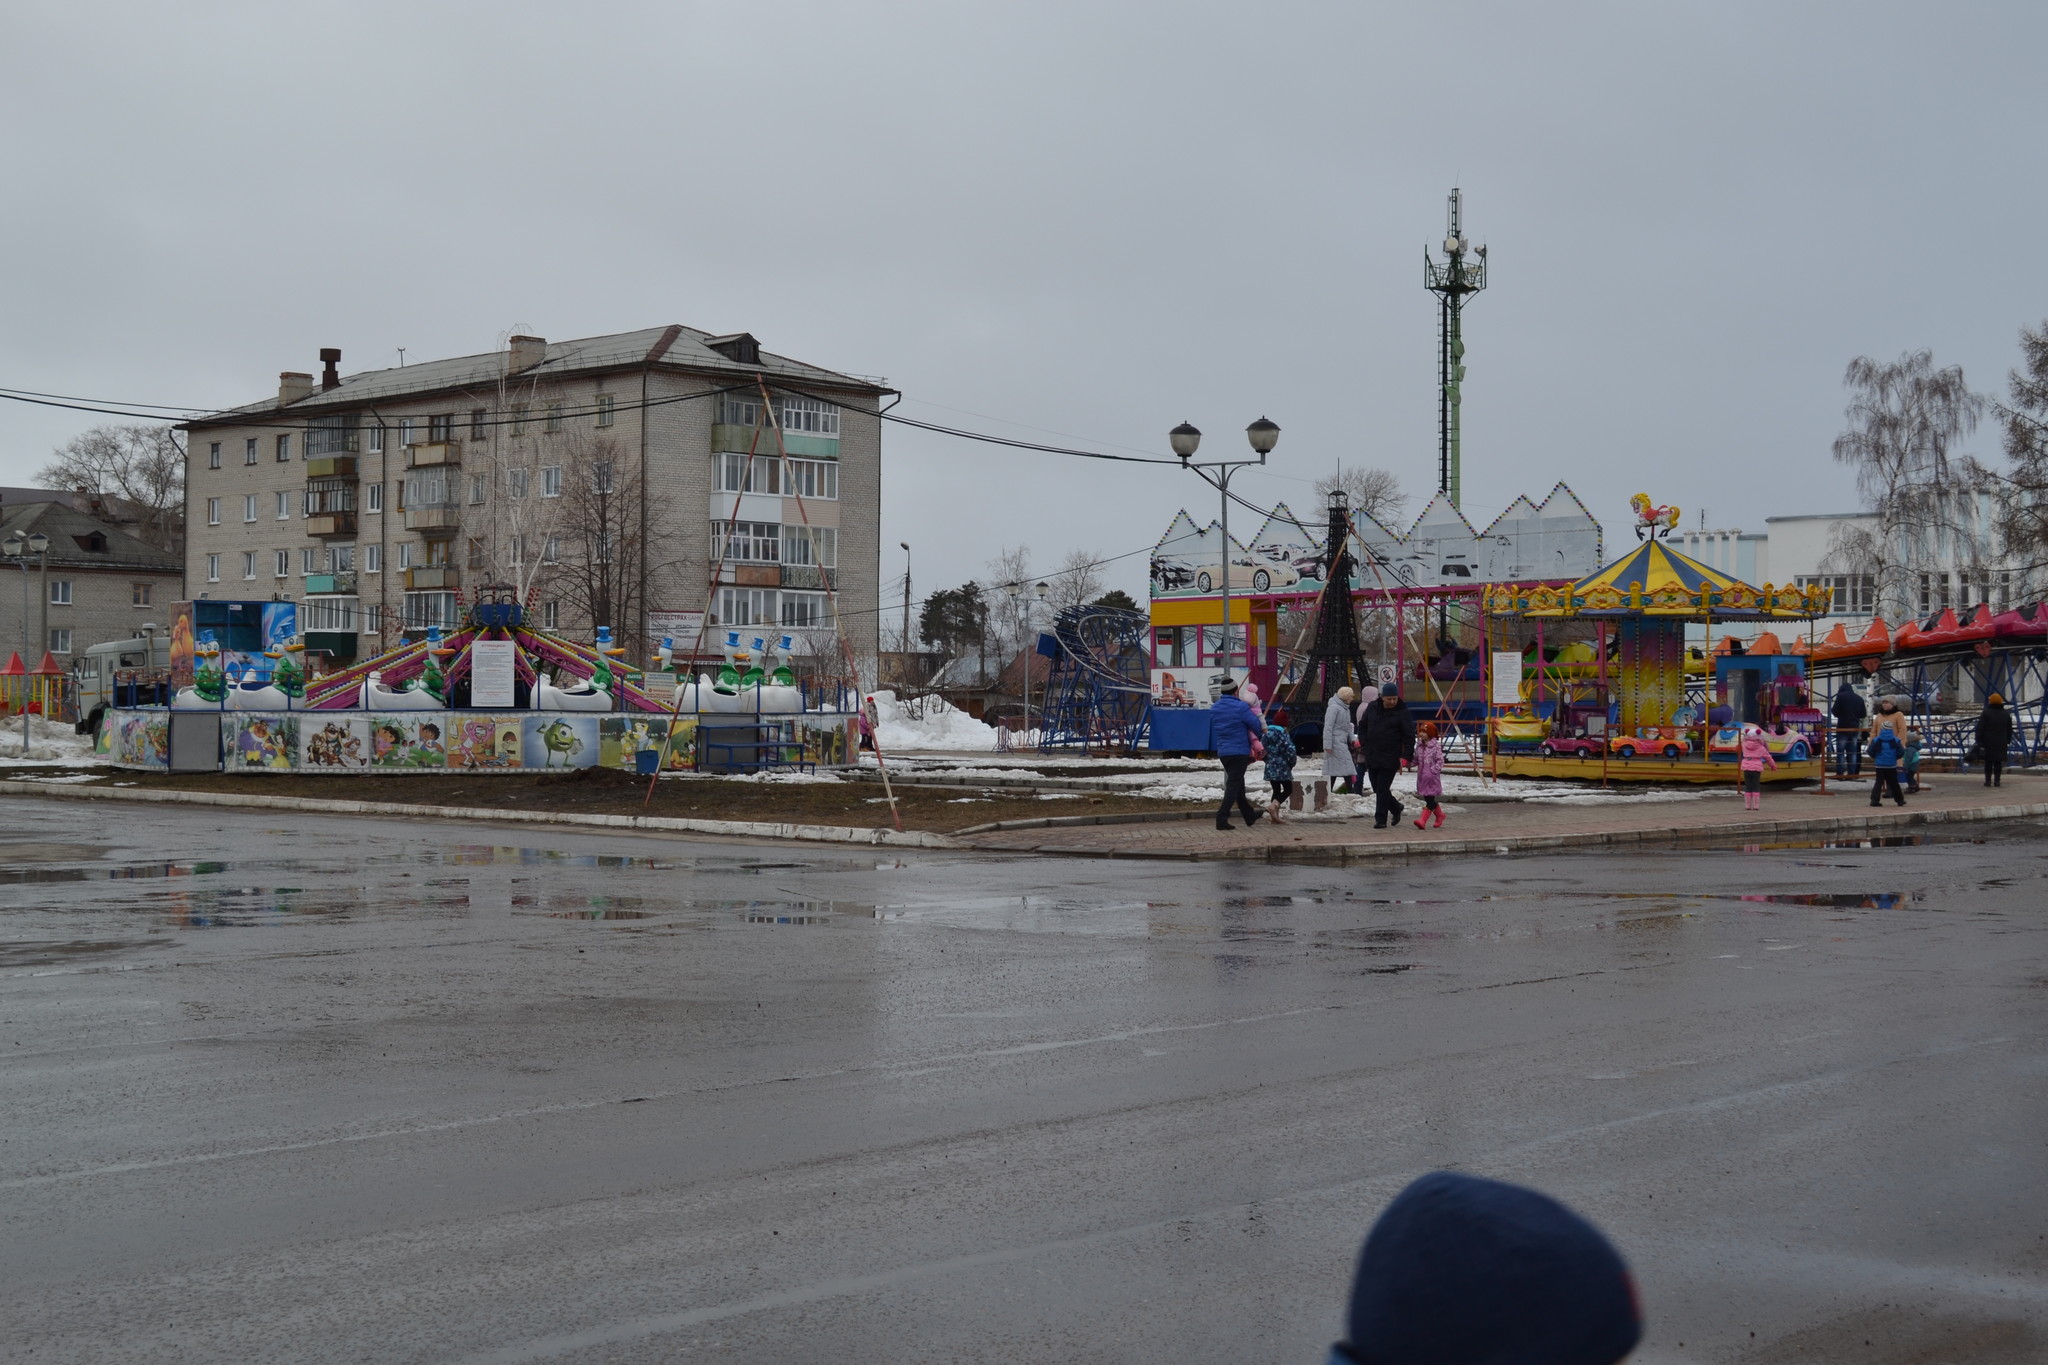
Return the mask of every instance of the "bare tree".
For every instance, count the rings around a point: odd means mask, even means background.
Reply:
[[[1853,395],[1845,414],[1850,425],[1833,444],[1833,458],[1855,470],[1858,491],[1874,516],[1874,525],[1843,522],[1835,527],[1824,566],[1833,571],[1864,574],[1874,579],[1878,613],[1896,618],[1916,611],[1915,576],[1932,564],[1976,570],[1982,563],[1988,526],[1984,508],[1993,480],[1975,459],[1951,448],[1976,428],[1988,402],[1969,389],[1960,366],[1935,369],[1930,351],[1921,350],[1887,363],[1860,356],[1847,366],[1844,382]]]
[[[1347,468],[1340,466],[1336,473],[1316,480],[1315,489],[1319,503],[1326,505],[1332,492],[1344,491],[1354,514],[1362,512],[1391,529],[1399,530],[1395,523],[1402,516],[1409,498],[1401,489],[1397,476],[1385,469],[1356,466]]]
[[[1074,550],[1064,556],[1058,569],[1046,579],[1049,589],[1046,601],[1053,612],[1090,603],[1103,592],[1104,577],[1098,562],[1101,556],[1087,550]]]
[[[573,616],[593,626],[611,626],[622,643],[638,656],[642,643],[640,619],[645,608],[643,566],[642,543],[643,507],[647,526],[669,525],[666,504],[647,486],[637,463],[626,460],[620,444],[612,438],[567,432],[554,453],[559,460],[560,493],[547,501],[554,504],[549,534],[556,550],[556,561],[543,566]],[[647,564],[649,575],[671,565]]]
[[[988,562],[986,576],[981,580],[982,594],[989,607],[991,640],[999,655],[1006,657],[1024,645],[1026,612],[1035,608],[1036,596],[1029,546],[1020,545],[1015,547],[1004,546]]]
[[[90,492],[107,501],[116,517],[133,522],[138,538],[161,549],[176,552],[183,548],[184,450],[171,426],[152,424],[110,424],[92,428],[54,450],[52,459],[35,476],[53,487]]]
[[[2009,403],[1996,404],[1996,413],[2004,429],[2003,448],[2008,461],[1997,509],[1997,527],[2004,550],[2024,581],[2014,586],[2017,591],[2029,594],[2048,566],[2048,321],[2038,329],[2021,329],[2022,368],[2008,372]]]

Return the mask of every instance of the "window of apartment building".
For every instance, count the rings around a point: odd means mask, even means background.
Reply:
[[[472,474],[469,480],[469,501],[471,505],[479,505],[485,502],[488,485],[488,476],[481,474]]]
[[[456,506],[458,475],[445,468],[436,467],[418,471],[405,478],[402,487],[402,506],[410,508],[449,507]]]
[[[397,568],[401,571],[412,567],[414,560],[414,546],[412,542],[402,542],[397,546],[398,554]]]
[[[384,449],[385,432],[382,424],[373,424],[365,427],[365,448],[368,453],[382,453]]]
[[[365,513],[381,513],[383,506],[384,485],[380,482],[365,486]]]
[[[451,564],[450,552],[451,542],[447,540],[431,540],[424,544],[426,568],[445,568]]]
[[[555,535],[550,535],[545,538],[542,551],[542,562],[552,564],[559,562],[559,537]]]
[[[206,557],[207,573],[207,582],[220,582],[220,554],[210,554]]]
[[[779,524],[743,521],[711,522],[711,558],[716,561],[771,563],[781,562],[782,528]]]
[[[528,470],[521,468],[514,468],[506,470],[507,490],[508,497],[515,499],[522,499],[526,496],[528,485]]]
[[[49,629],[48,646],[49,651],[55,654],[70,654],[72,649],[72,630],[68,628],[53,628]]]
[[[469,538],[466,543],[466,566],[471,569],[481,569],[487,567],[488,563],[486,547],[481,539]]]
[[[512,414],[511,433],[516,436],[524,434],[528,423],[529,413],[529,406],[523,403],[513,405]]]
[[[779,622],[783,627],[798,628],[815,628],[827,624],[827,598],[824,593],[783,591],[779,593]]]
[[[541,471],[541,497],[546,498],[559,497],[562,489],[562,469],[559,465],[543,467]]]
[[[153,584],[145,582],[131,584],[132,596],[132,607],[147,607],[153,605]]]
[[[243,560],[243,576],[246,581],[256,579],[258,556],[256,551],[245,551],[242,556]]]
[[[275,517],[279,520],[289,520],[292,514],[292,504],[293,500],[290,490],[280,490],[275,493]]]
[[[544,430],[549,433],[559,432],[562,428],[564,404],[560,401],[554,401],[546,404],[544,410]]]
[[[381,573],[382,547],[376,543],[363,545],[363,564],[365,573]]]
[[[541,603],[542,608],[541,615],[543,628],[551,631],[559,628],[560,620],[559,603],[551,599]]]
[[[475,409],[470,412],[470,440],[481,441],[485,439],[487,426],[487,409]]]
[[[289,576],[290,570],[290,550],[280,549],[274,552],[273,576],[277,578],[285,578]]]
[[[277,462],[289,462],[292,457],[292,436],[288,433],[283,433],[276,436],[275,441],[275,457]]]
[[[1802,588],[1815,586],[1829,588],[1832,592],[1831,614],[1847,616],[1868,615],[1875,611],[1876,585],[1874,575],[1796,575],[1796,582]]]
[[[244,496],[244,512],[243,519],[245,523],[254,523],[258,517],[258,499],[256,494],[249,494]]]
[[[452,592],[407,592],[404,599],[405,627],[409,630],[422,630],[432,626],[452,630],[458,623],[456,594]]]
[[[300,557],[300,574],[305,575],[316,573],[316,550],[311,547],[301,548]]]
[[[407,446],[413,443],[415,425],[411,418],[401,418],[398,427],[398,439],[401,447]]]
[[[206,500],[207,525],[216,526],[221,524],[220,516],[221,498],[215,497]]]
[[[720,588],[717,600],[717,624],[730,627],[757,625],[779,625],[777,592],[768,588]]]
[[[595,425],[600,428],[613,426],[615,419],[615,399],[613,395],[600,393],[596,397],[596,418]]]
[[[428,422],[428,440],[435,443],[446,442],[453,438],[454,417],[452,413],[430,415]]]
[[[66,579],[51,579],[48,585],[48,600],[51,605],[68,606],[72,604],[73,581]]]
[[[1951,605],[1950,588],[1950,575],[1945,571],[1922,572],[1917,575],[1919,607],[1919,615],[1930,615],[1945,609]]]
[[[309,423],[306,432],[305,454],[308,459],[351,454],[358,452],[360,441],[357,414],[337,414],[313,418]]]
[[[507,550],[509,558],[508,563],[515,566],[523,565],[526,561],[526,540],[524,535],[514,534],[509,538]]]
[[[254,465],[258,463],[258,438],[245,438],[244,465]]]
[[[833,461],[790,459],[784,478],[784,493],[807,499],[838,500],[838,463]]]
[[[611,555],[612,537],[607,533],[601,533],[595,536],[591,546],[593,561],[600,564],[607,564],[611,562]]]
[[[835,437],[839,435],[839,408],[834,404],[811,398],[786,397],[779,400],[780,414],[784,430],[791,433]]]
[[[327,553],[329,571],[333,573],[349,573],[354,571],[356,546],[343,544],[330,547]]]
[[[716,476],[717,492],[779,494],[782,490],[780,462],[775,457],[756,454],[752,456],[738,452],[726,452],[719,455]]]
[[[209,442],[209,469],[222,469],[222,442]]]
[[[352,596],[316,596],[307,598],[302,607],[303,619],[300,627],[306,631],[331,632],[355,632],[358,599]]]
[[[361,632],[369,634],[382,634],[383,612],[381,604],[364,604],[360,606]]]
[[[592,472],[593,491],[600,494],[609,494],[614,492],[614,479],[613,462],[608,460],[593,461]]]
[[[804,527],[799,525],[783,524],[782,562],[795,565],[809,565],[825,568],[836,568],[836,551],[837,529],[830,527]]]

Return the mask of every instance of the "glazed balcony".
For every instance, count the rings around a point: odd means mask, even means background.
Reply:
[[[354,595],[357,591],[357,578],[354,572],[335,573],[306,575],[302,592],[307,595]]]

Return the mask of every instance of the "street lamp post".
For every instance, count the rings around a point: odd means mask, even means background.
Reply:
[[[1229,482],[1236,472],[1247,467],[1264,465],[1280,434],[1279,426],[1262,416],[1246,428],[1247,438],[1257,459],[1195,463],[1191,461],[1199,446],[1202,432],[1185,421],[1169,433],[1170,446],[1185,468],[1192,469],[1219,491],[1221,502],[1221,554],[1222,650],[1224,674],[1229,675],[1234,651],[1231,617],[1231,544],[1228,530],[1230,497]],[[1251,665],[1252,647],[1248,620],[1246,655],[1247,670]]]

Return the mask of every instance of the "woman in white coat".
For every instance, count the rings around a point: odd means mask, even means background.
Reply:
[[[1323,732],[1323,774],[1326,779],[1341,779],[1335,790],[1342,792],[1356,792],[1357,771],[1351,752],[1351,745],[1356,733],[1351,711],[1357,697],[1352,687],[1344,686],[1332,697],[1326,709]]]

